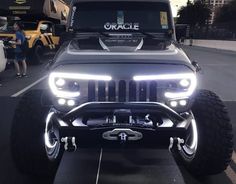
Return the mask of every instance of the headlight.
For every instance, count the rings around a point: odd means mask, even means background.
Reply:
[[[169,74],[155,75],[135,76],[132,78],[136,81],[141,81],[158,80],[170,82],[166,92],[164,94],[166,98],[175,99],[188,97],[192,95],[197,85],[197,79],[195,74],[193,73],[181,73],[179,74]]]
[[[79,74],[67,73],[54,72],[49,75],[49,85],[52,92],[52,93],[58,97],[67,98],[74,98],[80,96],[80,90],[79,81],[82,80],[96,80],[109,81],[113,79],[110,76],[100,75]],[[72,105],[72,103],[69,104]]]
[[[31,38],[31,36],[27,35],[26,38],[28,40],[32,39]]]

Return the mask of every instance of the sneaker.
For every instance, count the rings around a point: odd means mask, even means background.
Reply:
[[[16,78],[21,78],[22,77],[21,74],[16,74]]]
[[[29,76],[26,74],[22,74],[22,78],[23,77],[27,78]]]

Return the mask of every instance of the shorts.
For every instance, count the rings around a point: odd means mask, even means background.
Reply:
[[[26,60],[26,58],[25,54],[20,52],[21,53],[15,53],[15,61],[19,62],[20,61]]]

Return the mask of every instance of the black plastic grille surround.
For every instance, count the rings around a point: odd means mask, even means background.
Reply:
[[[126,81],[124,80],[114,81],[113,80],[108,82],[101,81],[95,82],[97,81],[89,81],[88,84],[88,101],[91,102],[97,101],[118,102],[133,102],[137,101],[141,102],[152,101],[157,101],[158,95],[158,85],[156,81],[146,82],[147,81],[143,81],[137,82],[132,80],[130,81]]]

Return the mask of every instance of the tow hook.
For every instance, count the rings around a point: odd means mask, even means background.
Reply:
[[[63,137],[62,139],[61,137],[61,142],[64,143],[64,150],[70,152],[75,152],[77,149],[76,140],[75,142],[75,137]]]
[[[128,135],[125,133],[123,132],[119,134],[119,136],[121,143],[125,143],[127,140]]]
[[[118,128],[116,129],[112,129],[114,130],[104,132],[102,136],[104,140],[105,139],[111,141],[115,141],[119,140],[123,143],[129,141],[137,141],[143,138],[143,136],[141,132],[134,131],[130,129],[126,129]]]
[[[181,148],[181,144],[184,144],[184,139],[182,139],[178,137],[173,137],[175,138],[171,137],[170,138],[169,151],[171,152],[174,147],[178,147],[177,148],[180,152]]]

